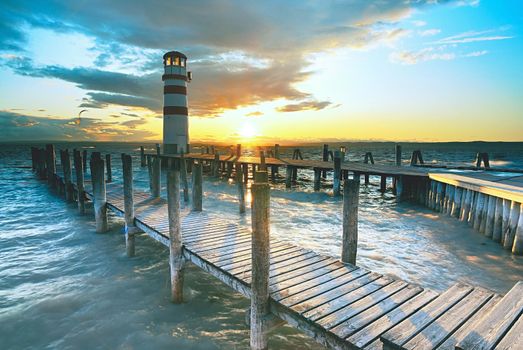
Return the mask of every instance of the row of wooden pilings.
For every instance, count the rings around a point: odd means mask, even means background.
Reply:
[[[251,210],[252,220],[252,248],[251,306],[248,312],[251,350],[268,349],[268,332],[284,323],[271,314],[269,294],[270,254],[270,189],[267,170],[263,169],[255,172],[251,188],[252,196]],[[180,203],[181,199],[180,193],[184,193],[184,200],[188,201],[189,197],[185,195],[187,186],[182,183],[187,182],[187,159],[181,158],[166,158],[165,167],[167,171],[167,195],[169,234],[169,257],[171,288],[171,298],[174,303],[183,303],[184,268],[186,261],[183,249],[183,237],[181,229]],[[86,213],[85,201],[84,174],[86,170],[86,152],[73,151],[74,169],[77,185],[73,184],[69,150],[60,150],[60,161],[63,174],[59,176],[56,165],[55,150],[53,145],[47,145],[45,149],[31,148],[33,169],[42,179],[47,179],[51,187],[64,194],[66,201],[76,201],[81,215]],[[343,208],[343,230],[341,256],[341,261],[352,264],[356,264],[358,233],[359,179],[345,180],[343,190],[344,197]],[[106,155],[105,162],[99,152],[92,152],[90,162],[91,180],[93,188],[93,204],[97,232],[102,233],[108,231],[107,202],[106,185],[108,181],[105,170],[110,169],[110,155]],[[134,198],[132,156],[122,153],[125,236],[127,256],[135,256],[135,235],[141,231],[137,228],[134,209]],[[192,165],[192,211],[202,211],[203,186],[202,163],[191,161]],[[151,197],[160,196],[161,178],[161,159],[159,155],[151,156],[149,174],[151,186]],[[243,178],[240,170],[238,178]]]
[[[506,199],[459,186],[445,183],[435,180],[420,178],[408,181],[409,193],[408,198],[438,212],[448,215],[466,223],[474,229],[502,245],[504,249],[508,250],[517,255],[523,255],[523,205],[518,201]]]

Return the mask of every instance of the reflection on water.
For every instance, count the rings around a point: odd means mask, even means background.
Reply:
[[[29,163],[29,153],[26,146],[3,148],[0,160],[0,277],[0,335],[3,349],[49,348],[128,348],[231,349],[248,347],[248,332],[244,324],[244,313],[250,302],[193,265],[187,269],[185,289],[186,304],[175,306],[169,302],[169,278],[166,248],[146,237],[137,238],[137,256],[131,260],[126,257],[120,219],[111,216],[111,232],[103,235],[95,235],[92,215],[79,218],[74,207],[59,200],[25,168]],[[371,177],[371,186],[361,188],[358,264],[375,271],[410,281],[440,291],[457,281],[480,285],[505,293],[517,279],[523,279],[523,260],[506,252],[497,244],[477,233],[461,222],[410,203],[397,204],[390,192],[383,195],[378,191],[379,179]],[[271,188],[271,235],[332,256],[339,257],[341,242],[341,200],[331,196],[328,182],[318,194],[311,190],[312,171],[299,171],[298,190],[285,190],[283,177]],[[204,178],[204,208],[209,214],[231,222],[249,225],[249,209],[244,217],[238,214],[237,189],[234,183]],[[322,348],[309,338],[289,327],[284,327],[271,334],[271,347],[285,349]],[[115,182],[121,180],[121,173],[117,166],[120,152],[137,152],[140,145],[95,145],[104,152],[104,148],[112,150]],[[135,158],[136,187],[143,190],[148,187],[146,172],[139,168],[139,159]],[[374,159],[392,159],[392,150],[375,148]],[[449,152],[452,161],[465,161],[473,151],[457,154]],[[510,167],[521,157],[521,153],[503,156],[512,159]],[[305,156],[318,156],[316,148],[303,152]],[[434,150],[432,155],[436,160],[438,153],[445,154],[444,150]],[[245,198],[250,202],[250,191]]]

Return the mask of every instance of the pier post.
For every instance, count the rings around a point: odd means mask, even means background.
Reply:
[[[478,191],[476,204],[473,210],[473,214],[472,225],[474,229],[481,232],[481,223],[484,219],[485,218],[484,211],[486,200],[488,200],[483,193],[479,192]],[[484,224],[483,227],[484,229]]]
[[[327,162],[328,160],[329,152],[328,148],[328,144],[324,144],[323,147],[322,161]],[[322,173],[322,178],[326,179],[326,170],[323,170]]]
[[[395,178],[396,180],[396,202],[401,202],[404,196],[404,176],[400,175]]]
[[[275,144],[274,149],[274,158],[279,159],[280,157],[280,146],[279,144]]]
[[[236,157],[239,158],[241,157],[242,150],[241,149],[241,144],[237,144],[236,147]]]
[[[152,172],[152,156],[150,155],[146,155],[146,162],[148,173],[149,185],[149,189],[152,194],[153,189],[152,182],[153,175]]]
[[[468,189],[465,189],[464,199],[461,212],[460,215],[460,221],[468,222],[468,216],[469,218],[472,197],[472,191]]]
[[[189,200],[189,192],[188,181],[187,166],[186,159],[184,156],[183,149],[180,155],[180,173],[181,181],[183,188],[183,192],[184,202],[188,202]]]
[[[227,165],[226,178],[227,180],[231,178],[233,167],[233,162],[229,161],[228,160]],[[253,166],[254,168],[254,165]]]
[[[395,162],[396,166],[401,166],[402,164],[402,149],[401,145],[397,144],[395,146]]]
[[[238,192],[239,204],[239,210],[240,214],[246,213],[245,212],[245,196],[244,192],[243,175],[242,168],[240,163],[236,163],[236,179]]]
[[[220,163],[219,165],[220,160],[219,153],[217,152],[215,153],[214,154],[214,160],[212,164],[212,176],[215,177],[219,177],[219,169]]]
[[[458,218],[460,214],[462,197],[463,195],[463,188],[456,186],[454,191],[454,195],[452,201],[452,208],[450,214],[453,218],[454,217]]]
[[[511,201],[507,199],[503,199],[503,205],[502,232],[502,236],[501,241],[502,245],[504,245],[506,232],[507,232],[509,224],[510,213]]]
[[[267,172],[256,172],[254,182],[251,189],[252,193],[252,260],[251,297],[250,328],[250,347],[254,350],[260,350],[267,349],[268,334],[267,317],[269,314],[269,299],[270,243],[270,190]]]
[[[249,173],[248,168],[248,163],[243,163],[242,166],[243,177],[243,181],[245,185],[248,183],[248,177]]]
[[[260,171],[267,171],[267,169],[265,155],[264,151],[260,151]]]
[[[333,192],[334,196],[339,196],[341,193],[341,156],[339,151],[335,151],[334,162],[334,166],[333,187]]]
[[[356,263],[358,236],[358,215],[359,193],[359,181],[355,180],[345,180],[344,182],[343,197],[343,227],[342,250],[341,258],[342,262],[349,263],[355,265]]]
[[[292,183],[293,167],[289,165],[287,165],[286,168],[286,188],[291,188]]]
[[[107,177],[106,181],[109,183],[112,182],[112,173],[111,160],[111,156],[110,154],[106,154],[105,156],[106,162],[106,169]]]
[[[387,177],[384,175],[382,175],[380,179],[380,192],[384,194],[387,189]]]
[[[321,173],[321,169],[317,168],[314,168],[314,191],[319,191],[320,189]]]
[[[91,176],[93,187],[94,206],[94,210],[96,225],[96,232],[101,233],[105,233],[108,229],[107,207],[106,192],[106,187],[104,169],[104,161],[98,157],[94,157],[91,161]]]
[[[135,234],[137,230],[134,223],[135,214],[134,213],[134,202],[133,179],[132,158],[130,155],[122,154],[123,189],[124,199],[124,208],[125,230],[126,253],[128,257],[133,257],[135,254]]]
[[[154,198],[159,198],[160,196],[161,178],[161,168],[160,157],[157,155],[152,157],[151,176],[151,196]]]
[[[144,148],[143,146],[140,146],[140,151],[141,167],[145,167],[146,165],[146,160]]]
[[[54,145],[50,144],[46,144],[46,157],[47,179],[48,183],[51,187],[55,187],[55,183],[56,163],[56,157],[55,152]]]
[[[170,165],[167,174],[167,186],[168,208],[169,232],[169,250],[170,254],[169,258],[171,285],[171,294],[172,302],[178,304],[183,302],[184,261],[182,250],[182,238],[180,216],[180,171]],[[202,167],[199,163],[195,170]]]
[[[72,183],[72,173],[70,155],[68,149],[63,150],[63,169],[64,175],[65,191],[65,195],[66,201],[71,202],[74,200],[74,191]]]
[[[203,198],[202,200],[203,192],[202,186],[203,178],[203,171],[202,164],[203,163],[199,162],[194,164],[192,176],[192,202],[193,200],[192,207],[193,211],[202,211],[202,204]]]
[[[83,165],[84,163],[82,155],[78,150],[75,155],[74,163],[76,176],[77,196],[78,208],[80,215],[85,215],[85,206],[84,171]]]
[[[501,198],[496,198],[495,206],[494,219],[493,235],[492,238],[495,242],[501,242],[502,236],[502,232],[503,210],[503,199]]]
[[[506,229],[503,247],[508,250],[512,250],[515,235],[518,224],[520,218],[521,204],[517,202],[512,201],[510,212],[510,216],[507,231]]]
[[[159,143],[157,143],[156,146],[156,155],[159,156],[160,156],[161,152],[161,147]]]
[[[486,222],[484,234],[488,237],[493,237],[494,226],[495,214],[496,201],[497,201],[496,197],[492,196],[488,196],[488,205],[486,208]]]
[[[82,155],[83,165],[83,169],[86,174],[87,171],[87,159],[88,154],[87,150],[83,150]]]
[[[523,253],[523,207],[521,204],[520,206],[520,210],[518,222],[515,231],[514,241],[512,249],[512,253],[518,255],[522,255]]]

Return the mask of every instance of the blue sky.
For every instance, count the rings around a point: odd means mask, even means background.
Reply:
[[[4,1],[0,6],[0,134],[4,140],[60,139],[65,140],[159,140],[161,133],[162,82],[161,75],[163,52],[175,49],[186,53],[195,78],[189,87],[190,129],[192,139],[249,142],[340,140],[407,140],[411,141],[488,140],[523,141],[523,69],[523,43],[522,39],[523,5],[520,1],[382,1],[278,2],[220,1],[168,2],[111,1],[71,2],[58,1]],[[74,118],[84,109],[81,126],[74,123]]]

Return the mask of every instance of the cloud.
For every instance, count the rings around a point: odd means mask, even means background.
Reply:
[[[482,51],[477,51],[471,52],[467,54],[464,55],[464,57],[479,57],[487,54],[489,52],[486,50],[480,50]]]
[[[262,116],[263,114],[263,113],[259,111],[255,111],[253,112],[247,113],[246,116],[249,117],[253,117]]]
[[[452,60],[456,58],[456,56],[454,53],[446,52],[437,52],[436,49],[431,47],[417,51],[405,51],[395,52],[390,55],[390,58],[392,62],[400,63],[410,65],[416,64],[420,62],[426,61],[439,60]]]
[[[137,126],[143,124],[142,122],[126,124],[127,122],[120,123],[116,122],[106,122],[102,120],[93,118],[82,118],[79,126],[76,122],[77,118],[51,118],[31,116],[5,111],[0,111],[0,128],[2,131],[2,140],[7,141],[34,141],[57,140],[69,140],[73,139],[77,141],[99,139],[128,140],[141,140],[155,135],[149,131],[136,129]]]
[[[443,38],[433,43],[434,44],[462,44],[478,42],[487,41],[492,41],[512,39],[514,36],[502,35],[497,34],[497,33],[505,31],[509,29],[509,27],[500,27],[502,28],[491,29],[480,31],[469,31],[465,32],[455,35]],[[488,34],[495,34],[493,35],[486,35]]]
[[[291,112],[311,110],[319,110],[324,109],[331,105],[332,103],[328,101],[304,101],[299,103],[293,104],[288,104],[281,107],[275,108],[279,112]]]
[[[429,36],[433,36],[438,34],[442,31],[439,29],[429,29],[427,30],[421,31],[419,32],[420,36],[424,36],[422,37]]]

